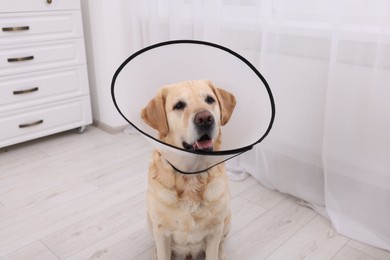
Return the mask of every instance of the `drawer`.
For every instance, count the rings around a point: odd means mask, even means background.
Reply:
[[[43,71],[10,76],[0,78],[0,113],[6,110],[13,110],[42,103],[52,102],[57,100],[80,96],[89,94],[88,82],[86,65],[82,65],[75,67],[69,67],[62,69]]]
[[[90,124],[92,122],[89,96],[85,96],[65,101],[52,103],[40,106],[33,109],[16,110],[11,112],[4,113],[0,113],[0,123],[1,127],[0,136],[0,147],[2,147],[51,134],[71,129]]]
[[[52,40],[83,37],[82,23],[80,11],[68,11],[64,12],[46,12],[24,13],[12,13],[0,14],[0,45],[4,45],[37,41]]]
[[[85,55],[84,42],[82,38],[77,39],[58,41],[53,41],[42,43],[25,44],[8,46],[0,46],[0,76],[17,74],[18,73],[40,70],[44,70],[66,66],[82,64],[85,64]]]
[[[63,10],[80,9],[80,0],[23,0],[0,0],[0,13],[5,12],[23,12],[38,11]]]

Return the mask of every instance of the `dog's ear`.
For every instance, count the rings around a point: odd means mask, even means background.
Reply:
[[[220,106],[221,116],[221,124],[222,126],[226,124],[230,119],[236,104],[236,100],[234,95],[227,91],[219,88],[214,85],[210,80],[208,83],[212,89],[218,100],[219,106]]]
[[[150,126],[158,131],[160,135],[160,138],[164,138],[168,134],[168,130],[169,130],[166,116],[165,107],[165,100],[162,89],[157,94],[153,99],[149,101],[148,105],[143,109],[142,108],[141,115],[142,119]]]

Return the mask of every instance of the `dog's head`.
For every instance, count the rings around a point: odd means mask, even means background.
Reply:
[[[215,87],[209,80],[197,80],[195,81],[188,81],[166,86],[160,89],[157,94],[142,111],[141,115],[144,121],[153,128],[158,130],[161,140],[177,147],[181,147],[187,150],[204,150],[209,151],[218,150],[220,145],[220,127],[226,124],[229,120],[236,104],[235,97],[230,93],[222,89]]]

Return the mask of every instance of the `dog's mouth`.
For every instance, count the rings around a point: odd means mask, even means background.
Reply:
[[[192,144],[189,144],[183,141],[182,145],[186,150],[195,151],[213,151],[213,141],[211,137],[207,134],[203,134],[198,140]]]

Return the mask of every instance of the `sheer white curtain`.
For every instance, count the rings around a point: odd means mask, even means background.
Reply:
[[[254,64],[267,80],[274,93],[277,114],[273,130],[265,140],[251,151],[229,163],[230,169],[235,172],[246,171],[267,186],[302,198],[323,214],[327,213],[337,231],[355,239],[390,250],[390,0],[169,0],[140,0],[136,1],[126,1],[124,10],[130,26],[129,35],[134,50],[162,41],[177,39],[194,39],[210,41],[223,45],[241,54]]]

